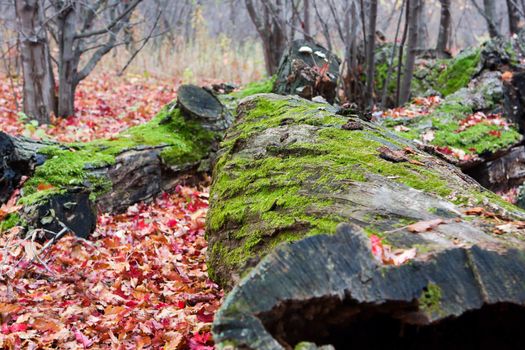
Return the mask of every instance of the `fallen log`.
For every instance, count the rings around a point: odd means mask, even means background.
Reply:
[[[148,123],[131,128],[113,139],[71,144],[42,143],[0,134],[4,164],[0,164],[4,173],[9,175],[9,187],[2,187],[2,203],[8,198],[23,176],[30,177],[23,185],[18,203],[24,206],[18,221],[29,227],[38,227],[54,232],[60,231],[63,223],[78,236],[85,237],[95,229],[97,213],[120,212],[136,202],[147,200],[172,187],[181,174],[205,169],[216,148],[224,129],[230,122],[231,118],[221,104],[205,90],[189,86],[181,89],[196,92],[194,100],[169,104]],[[204,116],[194,109],[191,113],[183,113],[182,109],[189,110],[203,99],[217,101],[206,109]]]
[[[268,349],[317,348],[312,343],[340,348],[377,348],[392,347],[427,348],[468,347],[475,338],[482,346],[513,346],[520,337],[507,337],[503,334],[521,334],[518,325],[525,317],[525,261],[524,225],[525,212],[486,190],[454,166],[420,150],[410,141],[396,136],[380,126],[352,117],[337,115],[330,105],[313,103],[300,98],[266,94],[249,97],[240,102],[237,118],[225,137],[215,168],[207,224],[209,275],[230,292],[214,321],[213,333],[219,348]],[[483,332],[492,326],[505,333]]]

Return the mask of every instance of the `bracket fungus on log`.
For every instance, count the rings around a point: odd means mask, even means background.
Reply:
[[[210,276],[230,292],[214,322],[213,332],[219,348],[290,349],[304,341],[344,348],[349,346],[381,348],[389,344],[434,347],[446,338],[439,338],[440,332],[453,332],[456,326],[469,332],[482,332],[485,322],[498,319],[523,320],[525,301],[525,244],[523,228],[525,212],[486,190],[454,166],[418,149],[415,144],[369,122],[339,115],[329,105],[315,103],[296,97],[261,94],[240,101],[237,118],[225,137],[214,171],[207,222],[207,232]],[[416,254],[399,267],[375,258],[371,250],[371,235],[396,251],[415,250]],[[384,147],[403,155],[406,161],[394,162],[379,156]],[[350,121],[359,121],[362,128],[348,130],[342,127]],[[515,341],[495,334],[500,344]],[[439,225],[414,225],[422,222],[439,222]],[[497,230],[503,222],[508,234]],[[428,231],[412,228],[428,226]]]
[[[209,164],[225,129],[232,121],[218,101],[214,108],[202,112],[194,110],[190,113],[185,113],[173,103],[166,105],[150,122],[126,130],[113,139],[71,144],[45,143],[0,134],[2,156],[1,173],[9,175],[9,186],[2,187],[2,202],[6,201],[19,183],[22,176],[30,177],[22,186],[19,203],[24,205],[20,218],[30,227],[42,227],[55,232],[63,223],[79,236],[86,237],[96,228],[96,212],[119,212],[139,201],[148,200],[174,184],[181,174],[195,172]],[[209,92],[193,86],[190,90],[202,97]],[[188,87],[182,86],[183,90],[188,97]]]

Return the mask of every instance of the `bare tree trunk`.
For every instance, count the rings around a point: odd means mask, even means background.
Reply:
[[[372,109],[374,102],[374,83],[375,61],[375,39],[377,16],[377,10],[378,4],[377,0],[370,0],[370,13],[368,34],[367,47],[367,78],[366,103],[368,108]]]
[[[496,9],[495,4],[497,3],[493,0],[483,0],[485,16],[487,16],[485,18],[487,22],[489,33],[491,38],[499,37],[500,36],[498,23],[496,20]]]
[[[427,12],[426,5],[428,0],[420,0],[420,5],[418,8],[418,13],[416,16],[419,22],[418,25],[418,39],[417,48],[421,51],[427,48],[427,44],[429,40],[429,35],[427,22],[421,20]]]
[[[45,29],[43,27],[43,11],[38,0],[16,0],[15,3],[17,16],[19,24],[19,33],[21,45],[21,56],[24,80],[23,87],[24,113],[41,123],[49,123],[51,113],[55,113],[55,96],[54,92],[55,88],[53,73],[51,67],[49,47]]]
[[[59,34],[59,55],[60,53],[58,70],[59,80],[58,115],[62,117],[74,116],[74,95],[78,84],[77,77],[77,69],[80,57],[79,53],[75,52],[76,17],[75,8],[71,6],[67,9],[62,11],[58,18],[60,28],[62,29]]]
[[[403,77],[403,81],[401,85],[400,104],[403,104],[407,102],[410,96],[411,84],[415,63],[416,56],[418,47],[417,47],[419,32],[419,22],[418,15],[420,12],[421,0],[411,0],[409,8],[409,34],[407,51],[407,57]]]
[[[516,0],[506,0],[507,4],[509,23],[509,28],[511,35],[519,32],[521,28],[520,23],[520,19],[519,10],[515,1]]]
[[[402,39],[401,40],[398,59],[397,75],[396,92],[396,105],[399,107],[401,99],[401,81],[403,64],[403,60],[404,50],[408,34],[409,28],[410,16],[410,12],[411,0],[407,0],[406,7],[406,13],[405,22]]]
[[[286,36],[285,25],[283,17],[283,8],[281,0],[276,0],[275,3],[268,1],[262,1],[262,16],[256,9],[252,0],[245,0],[246,7],[250,17],[256,28],[262,41],[266,67],[268,74],[272,75],[277,72],[280,60],[286,45]]]
[[[441,13],[439,30],[437,43],[436,48],[436,52],[441,55],[445,54],[447,49],[450,32],[451,18],[451,14],[450,10],[451,2],[450,0],[440,0],[441,6]]]
[[[310,1],[308,0],[304,0],[304,11],[303,15],[304,17],[303,22],[303,26],[304,36],[305,40],[312,40],[311,33],[310,11]]]
[[[392,76],[394,65],[394,61],[396,53],[397,47],[397,43],[399,35],[403,14],[405,10],[406,6],[407,0],[403,0],[396,28],[396,30],[392,52],[388,68],[387,76],[383,84],[383,88],[381,102],[381,108],[386,108],[388,89]]]

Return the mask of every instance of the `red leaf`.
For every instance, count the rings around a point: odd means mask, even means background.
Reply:
[[[171,229],[172,229],[176,227],[177,227],[178,221],[175,219],[170,219],[169,221],[168,219],[167,226]]]
[[[200,322],[209,323],[213,322],[214,316],[213,314],[206,312],[207,311],[203,308],[201,308],[197,313],[197,318]]]
[[[12,333],[17,332],[22,332],[27,330],[28,329],[28,325],[24,323],[15,323],[9,327],[9,329]]]
[[[372,249],[372,254],[381,261],[383,256],[383,246],[381,240],[378,236],[374,235],[371,235],[370,237],[370,241],[372,246],[371,251]]]

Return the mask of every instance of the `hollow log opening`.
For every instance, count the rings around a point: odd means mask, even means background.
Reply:
[[[523,349],[522,326],[525,321],[525,308],[514,304],[504,303],[486,305],[479,309],[466,312],[458,317],[450,317],[428,325],[421,325],[424,321],[424,315],[418,312],[417,302],[412,303],[400,302],[389,302],[382,304],[361,304],[351,299],[341,300],[337,297],[313,299],[302,303],[295,302],[282,304],[267,314],[258,315],[266,328],[286,349],[291,349],[299,343],[305,341],[315,343],[319,346],[324,345],[331,345],[338,349],[463,349]]]

